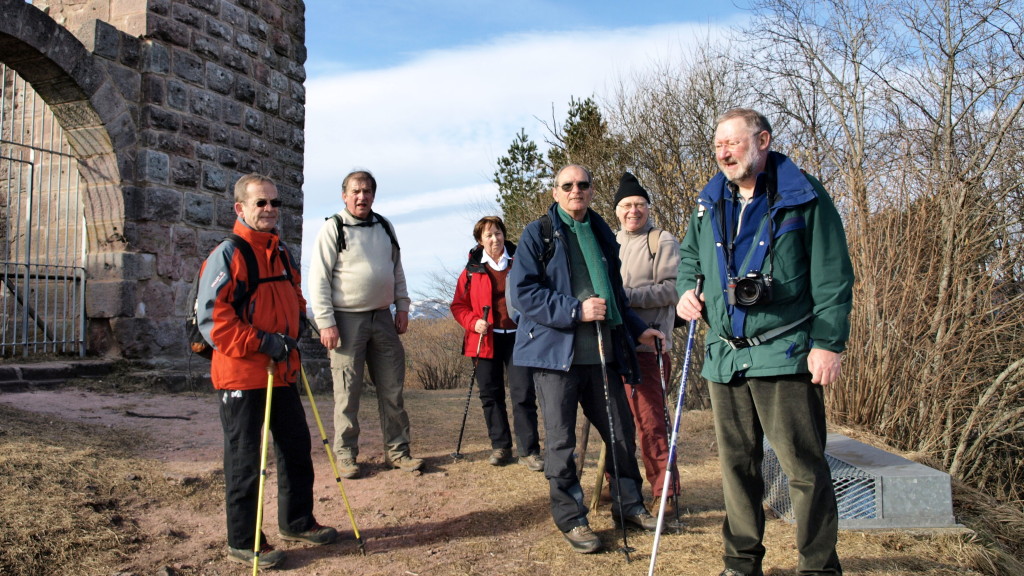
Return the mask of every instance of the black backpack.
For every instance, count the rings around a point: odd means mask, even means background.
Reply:
[[[264,278],[259,278],[259,266],[254,251],[248,242],[236,234],[231,234],[225,238],[225,242],[231,242],[242,255],[245,262],[248,278],[245,292],[237,296],[232,305],[236,312],[241,316],[247,303],[255,292],[259,284],[274,281],[291,280],[291,264],[287,252],[281,256],[285,271],[283,276]],[[198,287],[201,273],[197,273],[189,293],[188,299],[189,307],[185,322],[186,337],[190,347],[191,352],[206,359],[212,359],[213,347],[204,337],[198,327],[197,317],[198,309]]]
[[[383,227],[395,249],[401,250],[393,230],[386,220],[375,213],[371,211],[369,220],[356,224],[346,224],[338,213],[324,219],[334,219],[337,229],[337,251],[342,252],[347,248],[347,244],[345,240],[344,227],[349,226],[370,227],[378,223]]]

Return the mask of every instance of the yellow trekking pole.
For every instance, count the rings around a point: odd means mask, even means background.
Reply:
[[[267,386],[265,416],[262,430],[260,472],[254,549],[253,560],[253,576],[258,574],[261,545],[260,541],[262,528],[265,483],[267,474],[267,463],[272,394],[274,379],[273,369],[275,364],[271,362],[267,367],[268,382]]]
[[[363,540],[357,527],[353,512],[346,495],[327,436],[312,393],[304,368],[300,364],[300,371],[304,386],[312,408],[322,441],[327,453],[328,458],[347,511],[353,530],[354,536],[358,544],[361,554],[365,556],[366,554]]]

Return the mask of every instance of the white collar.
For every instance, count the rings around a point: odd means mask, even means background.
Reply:
[[[485,248],[482,252],[481,262],[485,264],[489,264],[495,271],[503,271],[508,265],[510,258],[506,249],[504,249],[502,254],[497,263],[490,257]]]

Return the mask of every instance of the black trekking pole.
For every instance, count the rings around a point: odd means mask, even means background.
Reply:
[[[695,331],[697,319],[689,322],[688,336],[683,365],[672,434],[669,449],[669,462],[673,462],[675,458],[677,440],[682,411],[685,401],[686,384],[690,365],[695,336]],[[662,497],[660,501],[654,540],[652,550],[648,576],[653,576],[654,572],[665,509],[668,489],[672,470],[670,466],[666,471],[663,487]],[[702,291],[704,276],[697,273],[696,278],[695,295],[699,298]]]
[[[470,378],[462,422],[455,452],[450,455],[456,460],[463,458],[463,456],[460,452],[462,442],[472,395],[473,384],[477,370],[481,347],[484,335],[480,333],[473,363],[473,370]],[[483,319],[486,323],[490,308],[489,306],[483,306]]]
[[[612,454],[613,474],[619,508],[619,513],[623,542],[621,550],[624,554],[628,564],[631,562],[630,553],[635,549],[628,547],[626,521],[626,515],[622,507],[622,500],[619,467],[617,457],[615,430],[609,382],[607,372],[601,321],[595,320],[595,324],[605,400],[609,429],[609,450]]]
[[[656,339],[655,346],[658,363],[658,369],[663,401],[664,419],[666,438],[670,439],[672,434],[672,430],[668,408],[667,389],[664,367],[663,352],[662,344],[660,339]],[[678,477],[674,477],[673,486],[675,492],[673,499],[677,527],[680,520],[679,500],[680,486]],[[675,464],[674,460],[670,457],[666,463],[666,474],[670,474]],[[659,324],[653,322],[650,326],[659,330]]]

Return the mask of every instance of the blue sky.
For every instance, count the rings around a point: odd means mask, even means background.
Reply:
[[[304,235],[302,260],[305,268],[317,232],[329,215],[343,208],[339,186],[344,175],[356,167],[372,170],[379,183],[374,209],[394,222],[412,297],[429,296],[429,274],[440,269],[459,271],[473,242],[471,227],[481,216],[497,213],[496,187],[491,181],[497,163],[521,128],[541,147],[547,132],[543,124],[562,123],[570,98],[595,97],[599,102],[611,99],[621,84],[679,58],[695,42],[703,42],[739,25],[745,13],[729,4],[690,0],[608,1],[379,0],[375,1],[306,0],[307,78]]]

